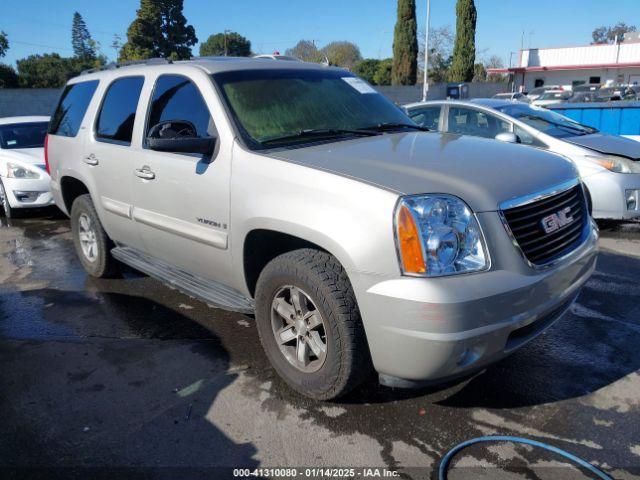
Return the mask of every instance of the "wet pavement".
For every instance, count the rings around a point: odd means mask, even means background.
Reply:
[[[563,448],[606,470],[616,479],[640,478],[640,227],[632,226],[602,232],[598,270],[586,286],[571,312],[536,340],[474,378],[432,390],[392,390],[369,382],[346,398],[332,403],[315,403],[292,392],[273,374],[260,347],[252,317],[213,309],[132,270],[115,280],[97,280],[87,276],[76,259],[67,219],[52,211],[43,211],[0,226],[0,476],[66,476],[99,477],[232,478],[232,468],[311,467],[387,467],[405,478],[434,478],[433,470],[447,450],[463,440],[489,434],[524,436]],[[530,479],[593,478],[550,453],[508,443],[472,446],[457,456],[448,478],[525,478]]]

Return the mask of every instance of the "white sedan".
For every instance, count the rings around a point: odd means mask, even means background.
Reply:
[[[50,178],[45,166],[44,145],[49,121],[49,117],[43,116],[21,116],[0,118],[0,202],[7,218],[15,216],[16,210],[20,209],[49,206],[54,204],[50,188]]]

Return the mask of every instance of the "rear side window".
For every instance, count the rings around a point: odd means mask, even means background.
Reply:
[[[104,97],[102,105],[96,121],[96,138],[99,140],[111,141],[128,145],[131,141],[137,107],[140,95],[144,82],[144,77],[126,77],[115,80],[109,87]]]
[[[147,135],[151,128],[161,122],[176,120],[191,122],[195,128],[198,137],[209,137],[216,133],[211,116],[202,96],[195,84],[186,77],[175,75],[163,75],[158,78],[153,93],[147,126]]]
[[[98,85],[98,80],[94,80],[67,85],[63,92],[57,107],[51,119],[49,130],[49,134],[71,137],[75,137],[79,129],[89,104]]]

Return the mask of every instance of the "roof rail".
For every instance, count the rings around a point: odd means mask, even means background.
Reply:
[[[162,58],[148,58],[150,59],[132,60],[118,63],[112,62],[101,67],[84,70],[79,75],[85,75],[96,72],[108,70],[112,70],[125,67],[139,65],[150,65],[171,64],[174,62],[170,59]]]

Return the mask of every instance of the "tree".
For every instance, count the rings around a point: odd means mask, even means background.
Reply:
[[[374,84],[379,85],[392,85],[392,79],[393,59],[389,58],[381,61],[376,72],[374,76]]]
[[[418,46],[415,0],[398,0],[397,9],[397,19],[394,31],[392,71],[392,84],[397,85],[412,85],[416,83]]]
[[[374,77],[379,67],[381,60],[375,59],[364,59],[359,62],[354,69],[354,73],[361,77],[371,84],[376,84]]]
[[[477,16],[477,12],[474,4],[474,0],[457,0],[456,9],[456,35],[454,47],[452,64],[449,74],[450,81],[457,82],[467,82],[472,80],[474,74],[475,54],[475,36]]]
[[[491,69],[504,68],[504,64],[501,58],[496,55],[492,55],[488,60],[484,62],[485,69]],[[508,81],[508,76],[501,74],[495,74],[491,75],[487,75],[487,81],[494,83],[503,83]]]
[[[21,87],[30,88],[59,88],[65,85],[68,79],[79,74],[86,66],[80,59],[60,57],[57,53],[55,53],[40,55],[32,55],[28,57],[17,61],[19,83]]]
[[[474,82],[486,82],[487,80],[487,72],[485,66],[481,63],[476,63],[474,66],[474,74],[472,80]]]
[[[87,27],[80,13],[76,11],[73,16],[72,27],[72,45],[75,57],[86,61],[89,60],[94,60],[96,57],[95,43],[92,39]]]
[[[0,58],[5,56],[7,51],[9,48],[9,43],[7,35],[4,31],[0,31]]]
[[[127,42],[121,47],[119,57],[120,61],[137,60],[155,57],[161,57],[175,60],[182,59],[187,59],[191,57],[191,47],[198,42],[193,26],[188,25],[183,13],[183,0],[140,0],[140,7],[137,11],[137,16],[127,30]]]
[[[114,34],[112,43],[111,44],[111,48],[115,50],[116,52],[116,58],[120,57],[119,56],[119,53],[123,45],[121,36],[117,34]]]
[[[287,56],[291,56],[297,58],[302,61],[320,63],[325,61],[324,55],[318,50],[313,41],[309,40],[300,40],[294,47],[286,50],[285,53]]]
[[[18,80],[18,76],[16,72],[12,66],[4,64],[0,64],[0,88],[15,88],[19,86]]]
[[[595,29],[592,34],[593,43],[600,44],[613,44],[616,40],[621,41],[624,34],[633,31],[637,31],[636,27],[619,21],[615,26],[601,26]]]
[[[429,69],[428,74],[430,83],[436,83],[445,82],[448,77],[448,71],[451,65],[453,45],[453,34],[450,25],[439,27],[431,28],[429,34]],[[419,37],[419,50],[418,63],[419,71],[424,72],[424,31]],[[422,75],[420,75],[419,81],[422,81]]]
[[[322,48],[321,51],[326,57],[331,65],[346,68],[350,70],[354,69],[356,66],[362,59],[359,47],[353,43],[346,41],[334,41]]]
[[[199,52],[200,56],[220,56],[225,55],[243,57],[251,56],[251,42],[243,36],[236,32],[227,32],[210,35],[206,41],[200,45]]]

